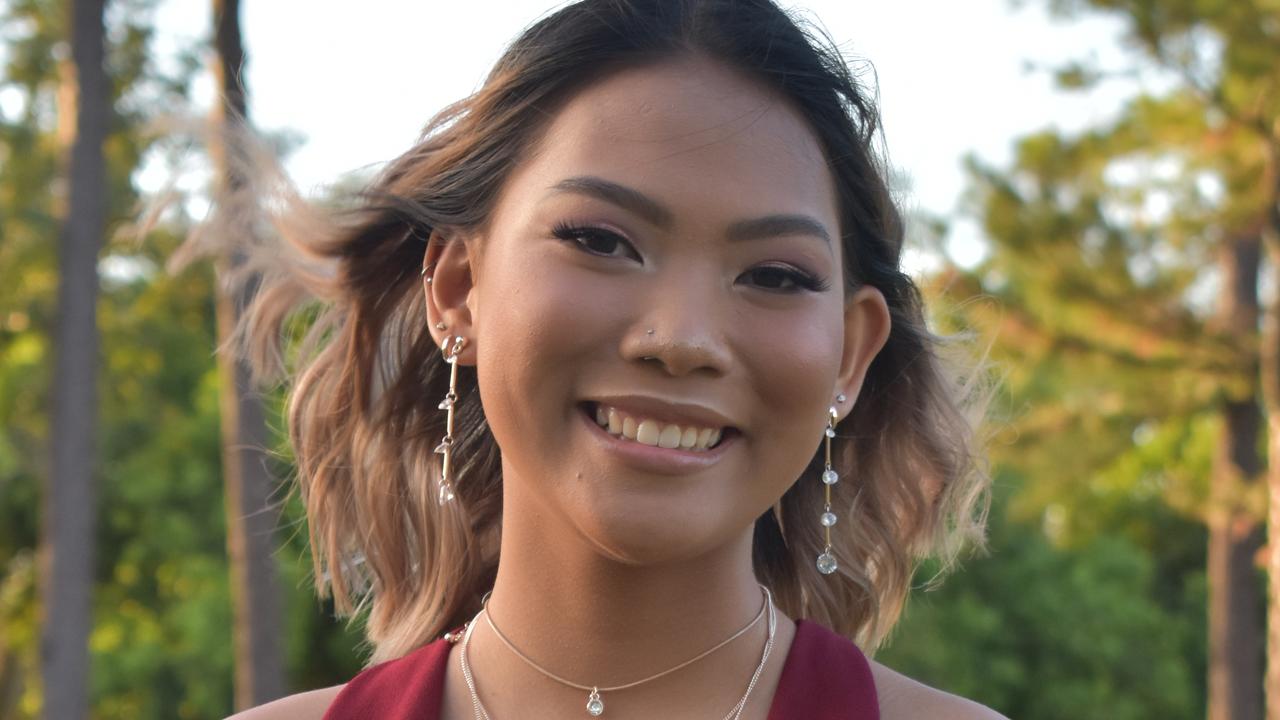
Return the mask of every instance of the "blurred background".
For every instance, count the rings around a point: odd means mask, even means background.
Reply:
[[[978,700],[1017,720],[1280,719],[1280,567],[1265,541],[1280,525],[1280,2],[1273,0],[905,0],[884,4],[818,0],[799,6],[822,23],[880,97],[888,160],[911,225],[906,264],[927,292],[938,331],[967,334],[1000,368],[990,436],[994,490],[989,555],[971,557],[940,585],[923,566],[901,624],[878,660],[925,683]],[[240,301],[216,286],[213,268],[237,257],[173,258],[183,238],[211,216],[211,201],[243,181],[225,161],[240,117],[269,139],[304,192],[317,200],[355,186],[412,143],[432,113],[475,89],[507,41],[552,6],[547,0],[337,3],[289,0],[0,0],[0,718],[216,718],[284,694],[341,683],[362,667],[361,631],[315,599],[299,501],[288,495],[289,455],[281,444],[280,393],[245,394],[243,373],[213,353]]]

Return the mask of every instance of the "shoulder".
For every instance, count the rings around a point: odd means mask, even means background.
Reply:
[[[233,715],[226,720],[320,720],[328,709],[333,700],[346,685],[339,685],[331,687],[295,694]]]
[[[910,720],[923,717],[936,718],[940,720],[1008,720],[1005,716],[976,702],[930,687],[875,661],[868,659],[874,679],[880,707],[881,720]]]

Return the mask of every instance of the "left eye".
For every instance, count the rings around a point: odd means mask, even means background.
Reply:
[[[802,271],[790,267],[774,265],[766,265],[752,269],[742,276],[751,279],[751,284],[763,289],[778,292],[793,292],[800,289],[812,291],[819,291],[826,288],[826,284],[820,280]]]

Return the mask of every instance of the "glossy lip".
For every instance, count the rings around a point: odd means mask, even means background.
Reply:
[[[704,406],[686,403],[665,401],[656,398],[636,395],[593,397],[588,402],[598,406],[613,407],[635,418],[642,419],[650,419],[666,424],[675,424],[685,427],[692,425],[696,427],[727,430],[736,429],[730,419]]]
[[[677,449],[667,449],[618,438],[596,423],[594,418],[587,414],[591,406],[580,404],[575,408],[577,414],[585,425],[589,435],[596,440],[605,451],[613,455],[624,463],[644,472],[666,475],[685,475],[705,470],[720,460],[736,443],[740,435],[735,431],[727,430],[718,445],[711,449],[699,452]]]

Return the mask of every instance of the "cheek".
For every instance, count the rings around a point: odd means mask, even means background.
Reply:
[[[528,437],[553,427],[558,413],[566,415],[573,409],[573,368],[581,368],[594,358],[607,357],[610,324],[621,321],[623,299],[577,278],[555,252],[541,243],[513,241],[489,255],[502,261],[485,265],[476,308],[479,371],[486,412],[499,443],[509,438]],[[554,445],[544,444],[543,454]]]
[[[759,440],[770,445],[769,453],[782,467],[776,466],[783,476],[777,480],[789,482],[803,470],[820,444],[828,410],[834,403],[833,387],[839,371],[843,334],[843,327],[837,309],[823,308],[810,313],[795,313],[785,320],[755,320],[751,332],[754,348],[750,368],[752,384],[760,399],[755,426],[765,431]]]

